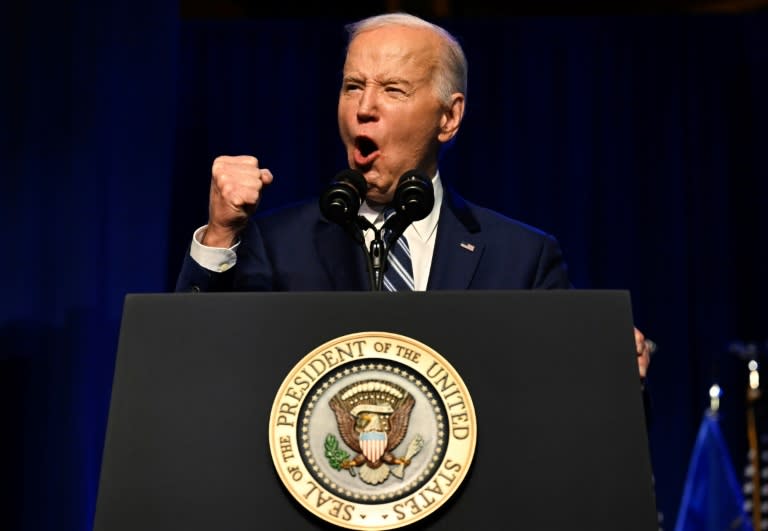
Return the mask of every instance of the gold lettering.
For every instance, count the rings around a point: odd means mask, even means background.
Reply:
[[[291,440],[290,436],[281,436],[279,439],[279,447],[283,462],[287,462],[295,457],[293,453],[291,444]]]
[[[341,517],[341,519],[347,521],[351,520],[353,515],[354,509],[354,505],[350,504],[345,504],[344,509],[344,513]]]
[[[397,345],[397,350],[396,355],[403,358],[417,363],[421,355],[419,352],[410,349],[402,345]]]
[[[437,480],[435,480],[430,484],[425,485],[424,490],[440,495],[444,494],[443,493],[442,489],[439,484]]]
[[[441,497],[447,494],[445,489],[450,487],[457,479],[456,473],[462,469],[461,464],[455,462],[447,459],[433,481],[422,488],[418,493],[406,499],[401,503],[396,503],[392,508],[397,520],[402,520],[408,516],[409,511],[411,515],[415,515],[428,508],[436,502]]]
[[[301,401],[304,392],[295,390],[293,387],[288,387],[287,391],[286,389],[285,395],[298,401]]]
[[[315,381],[317,377],[317,375],[313,375],[308,372],[306,368],[303,368],[302,371],[309,379],[309,381],[310,383]]]
[[[309,362],[308,367],[312,369],[315,373],[317,377],[321,376],[325,371],[327,367],[325,363],[320,359],[316,358]]]
[[[469,427],[458,425],[468,423],[469,419],[467,414],[462,412],[468,411],[459,387],[455,381],[449,380],[449,373],[435,362],[433,362],[426,372],[427,376],[431,379],[446,402],[446,406],[449,411],[457,410],[462,413],[455,413],[451,415],[452,426],[451,431],[453,436],[458,439],[466,439],[470,433]],[[458,395],[451,401],[447,400],[455,395]]]
[[[468,415],[465,413],[457,413],[459,414],[455,414],[451,415],[451,418],[454,422],[459,423],[464,423],[468,422]]]
[[[293,421],[289,420],[289,416],[296,416],[296,411],[297,405],[292,405],[284,403],[281,403],[278,411],[278,415],[276,423],[277,426],[286,426],[293,427],[294,425]]]
[[[314,491],[318,489],[317,485],[313,482],[308,480],[307,484],[310,486],[310,490],[304,495],[305,499],[309,499],[309,498]]]
[[[456,389],[454,389],[450,392],[443,395],[444,399],[446,400],[452,396],[461,392],[460,391],[457,387]],[[453,385],[455,384],[450,384]]]
[[[465,426],[461,427],[454,427],[452,430],[452,434],[455,439],[460,440],[464,440],[469,436],[470,432],[470,428]]]
[[[330,502],[327,513],[334,517],[347,521],[351,520],[354,510],[354,505],[345,503],[329,494],[325,494],[313,481],[307,481],[309,489],[304,496],[308,501],[314,494],[316,499],[314,502],[315,507],[320,507]]]
[[[309,387],[311,385],[311,381],[309,381],[305,379],[300,376],[296,376],[298,377],[294,378],[293,382],[300,390],[305,392]]]
[[[451,432],[453,437],[459,440],[464,440],[469,436],[471,427],[467,426],[469,419],[467,413],[459,413],[451,414]],[[449,410],[456,406],[461,406],[462,411],[467,409],[463,401],[448,405]]]
[[[329,509],[328,514],[336,518],[340,518],[340,514],[342,509],[347,505],[340,500],[332,500],[331,505]]]
[[[334,366],[339,363],[339,358],[335,357],[333,352],[329,350],[322,353],[322,355],[324,359],[327,364],[327,367],[330,368]]]
[[[410,506],[411,512],[413,515],[417,514],[422,511],[420,507],[419,507],[415,497],[409,497],[405,502],[405,506]]]
[[[435,503],[435,498],[431,497],[432,496],[428,497],[426,492],[425,491],[421,491],[418,495],[423,501],[423,508],[426,509],[428,508]]]
[[[462,467],[460,463],[455,462],[450,459],[446,459],[446,460],[443,465],[443,468],[456,472],[460,472]],[[451,482],[455,479],[455,475],[451,478]]]
[[[362,348],[366,341],[362,340],[355,341],[346,343],[346,351],[343,347],[336,345],[336,351],[342,361],[346,358],[351,359],[358,357],[363,357],[364,353]]]
[[[448,383],[448,373],[443,368],[433,361],[432,365],[426,372],[427,376],[433,380],[439,391],[443,394],[449,389],[455,386],[455,382]]]

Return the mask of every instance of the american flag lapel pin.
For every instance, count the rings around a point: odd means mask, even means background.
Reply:
[[[471,252],[474,252],[475,248],[475,245],[471,243],[465,242],[461,242],[459,246]]]

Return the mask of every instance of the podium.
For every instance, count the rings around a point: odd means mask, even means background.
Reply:
[[[226,530],[231,531],[341,529],[306,510],[288,491],[278,475],[270,451],[270,414],[278,389],[297,362],[319,345],[348,334],[373,331],[404,335],[439,352],[459,374],[471,396],[477,420],[477,442],[470,468],[457,491],[436,512],[405,527],[411,529],[457,530],[478,529],[653,531],[658,529],[642,397],[638,379],[629,293],[621,290],[447,291],[395,293],[365,292],[131,294],[125,298],[95,518],[94,531]]]

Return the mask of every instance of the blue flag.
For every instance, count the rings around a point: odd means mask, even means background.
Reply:
[[[717,415],[708,410],[703,417],[689,465],[683,496],[678,514],[675,531],[752,531],[752,526],[744,507],[741,489],[719,426]]]

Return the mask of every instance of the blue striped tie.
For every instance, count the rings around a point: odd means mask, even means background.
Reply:
[[[389,291],[410,291],[414,290],[414,285],[413,272],[410,252],[407,241],[404,236],[401,235],[389,251],[387,259],[387,266],[383,280],[383,287]],[[391,208],[385,208],[384,213],[385,219],[389,219],[396,211]],[[384,236],[387,242],[390,230],[386,230]]]

